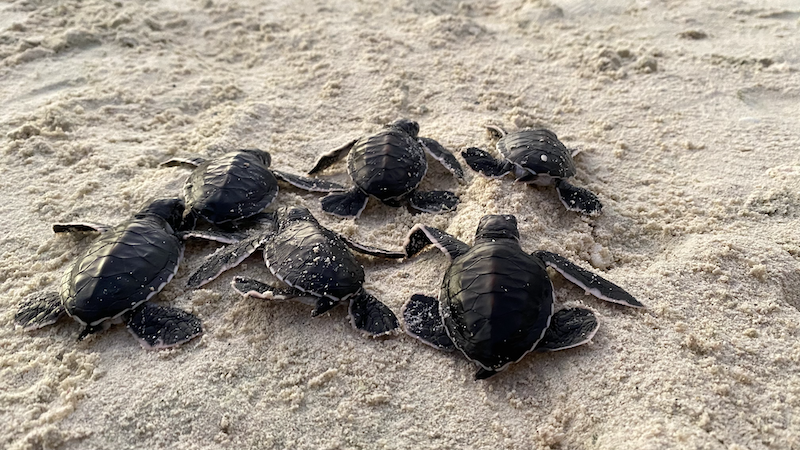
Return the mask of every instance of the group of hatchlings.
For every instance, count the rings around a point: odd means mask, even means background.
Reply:
[[[242,295],[272,300],[295,299],[312,304],[314,317],[345,301],[349,303],[349,319],[356,329],[372,337],[393,334],[401,325],[392,310],[363,289],[364,269],[350,250],[379,257],[407,259],[432,243],[450,258],[438,299],[416,294],[401,307],[405,332],[438,350],[459,351],[479,366],[476,379],[488,378],[530,352],[567,349],[590,341],[599,326],[593,311],[577,307],[554,311],[554,289],[545,267],[550,267],[598,299],[633,307],[644,306],[619,286],[548,251],[524,252],[520,246],[516,218],[512,215],[486,215],[480,220],[472,247],[438,229],[418,223],[410,230],[402,251],[393,252],[354,242],[322,226],[306,208],[298,207],[264,212],[277,196],[279,179],[304,190],[329,193],[321,199],[323,211],[341,217],[359,217],[371,196],[390,206],[401,206],[403,199],[415,210],[432,213],[455,210],[459,197],[448,191],[421,192],[416,189],[427,171],[426,152],[461,180],[465,174],[454,155],[433,139],[418,137],[419,124],[405,119],[394,122],[376,134],[353,141],[320,157],[308,175],[320,172],[347,155],[347,169],[354,185],[350,187],[320,179],[295,175],[270,168],[271,156],[262,150],[238,150],[212,160],[196,157],[166,161],[165,166],[186,165],[194,168],[184,187],[185,202],[181,198],[156,200],[116,227],[84,222],[53,225],[54,232],[100,232],[100,236],[75,261],[63,277],[59,292],[34,293],[23,299],[14,322],[28,331],[55,323],[65,313],[84,326],[79,339],[109,327],[111,323],[123,322],[145,348],[165,348],[185,343],[203,332],[199,318],[185,311],[148,302],[174,277],[183,256],[185,239],[196,237],[230,244],[211,255],[187,281],[190,289],[204,285],[260,249],[268,270],[284,284],[279,287],[236,275],[231,286]],[[489,129],[498,136],[497,148],[501,159],[474,147],[460,153],[468,165],[482,175],[498,179],[511,171],[519,182],[554,186],[566,209],[595,216],[603,208],[595,195],[566,181],[576,173],[572,155],[551,130],[529,129],[508,133],[496,126]],[[258,224],[248,229],[238,225],[247,222]]]

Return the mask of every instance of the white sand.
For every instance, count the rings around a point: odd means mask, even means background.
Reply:
[[[2,187],[0,285],[0,448],[14,449],[256,449],[555,448],[570,449],[800,449],[800,29],[800,3],[795,0],[707,2],[696,1],[478,0],[303,1],[39,2],[21,0],[0,2],[0,183]],[[187,170],[156,166],[169,156],[196,153],[212,157],[234,148],[257,147],[270,151],[276,168],[302,173],[317,155],[402,116],[420,121],[422,133],[457,151],[468,146],[491,147],[484,125],[551,127],[569,147],[582,149],[575,183],[597,192],[606,206],[601,216],[589,219],[564,211],[553,191],[474,176],[462,187],[434,161],[423,188],[456,189],[463,201],[456,213],[417,216],[372,202],[360,220],[340,220],[321,213],[317,196],[283,185],[278,205],[306,204],[327,226],[366,243],[395,248],[416,221],[445,229],[468,243],[482,214],[500,212],[517,214],[524,248],[556,251],[622,285],[650,307],[643,311],[601,303],[554,275],[560,302],[594,308],[603,326],[590,345],[551,355],[532,355],[487,382],[473,382],[474,365],[458,355],[442,354],[405,336],[374,342],[350,328],[343,307],[312,320],[308,306],[292,303],[272,304],[235,295],[228,283],[234,272],[269,279],[258,257],[199,291],[183,289],[187,277],[216,245],[190,243],[184,265],[159,298],[202,317],[205,336],[173,351],[145,352],[121,325],[78,343],[79,324],[69,320],[29,334],[13,328],[17,303],[30,292],[54,288],[69,262],[92,238],[53,235],[52,222],[79,219],[118,224],[151,198],[179,195]],[[402,263],[365,259],[368,289],[396,311],[413,292],[435,295],[446,258],[434,249]],[[342,163],[322,176],[346,182]]]

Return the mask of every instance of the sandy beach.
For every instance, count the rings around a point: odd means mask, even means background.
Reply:
[[[0,187],[0,447],[11,450],[62,449],[651,449],[800,450],[800,2],[794,0],[752,1],[541,0],[233,1],[51,1],[9,0],[0,2]],[[153,198],[180,196],[188,169],[159,167],[166,158],[190,155],[213,157],[241,147],[270,151],[274,168],[304,174],[321,154],[399,118],[418,120],[421,136],[432,137],[457,154],[469,146],[496,152],[486,126],[549,128],[577,154],[575,184],[596,192],[605,206],[601,215],[591,218],[565,210],[553,189],[485,178],[469,170],[462,185],[433,159],[421,189],[449,189],[461,196],[458,210],[443,214],[415,214],[371,200],[359,220],[340,219],[322,212],[318,195],[283,184],[275,206],[306,205],[324,226],[362,243],[398,250],[408,230],[417,222],[437,227],[470,244],[483,214],[506,213],[518,216],[522,249],[554,251],[624,287],[648,308],[637,310],[599,301],[552,272],[559,305],[593,309],[602,327],[589,344],[562,352],[531,354],[488,381],[474,381],[475,365],[460,355],[439,352],[403,334],[375,341],[351,329],[344,306],[312,319],[308,305],[243,298],[230,288],[233,274],[273,281],[259,253],[199,290],[186,289],[187,278],[220,244],[191,241],[177,275],[156,301],[190,311],[203,321],[204,335],[174,350],[144,351],[121,324],[77,343],[80,325],[67,317],[47,328],[25,333],[12,323],[20,300],[33,292],[56,289],[69,263],[94,239],[91,234],[54,235],[51,224],[78,219],[117,225]],[[448,259],[434,248],[400,261],[363,257],[367,289],[396,312],[413,293],[436,296]],[[318,176],[350,184],[344,162]]]

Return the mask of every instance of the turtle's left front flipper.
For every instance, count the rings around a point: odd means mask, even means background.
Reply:
[[[202,333],[202,327],[200,319],[192,314],[177,308],[156,305],[145,303],[133,312],[127,322],[128,329],[139,341],[142,347],[148,349],[156,349],[173,347],[189,341]]]
[[[373,337],[378,337],[393,334],[399,327],[399,323],[397,317],[388,307],[373,296],[367,293],[362,289],[351,297],[349,308],[349,318],[352,326],[367,335]]]
[[[187,287],[192,288],[197,288],[215,279],[223,272],[236,266],[262,246],[265,241],[269,238],[271,232],[259,233],[252,237],[221,248],[207,258],[203,263],[190,277],[187,283]]]
[[[277,178],[286,182],[298,188],[312,192],[343,192],[348,190],[348,188],[338,183],[319,179],[301,176],[277,170],[272,170],[273,175]]]
[[[566,279],[580,287],[597,298],[607,301],[633,307],[643,308],[645,306],[637,300],[630,294],[622,288],[610,281],[594,273],[580,267],[555,253],[540,250],[533,253],[532,256],[539,258],[548,266],[553,268],[564,276]]]
[[[39,293],[37,292],[25,297],[21,303],[17,312],[14,317],[14,323],[25,331],[28,331],[44,327],[55,323],[61,317],[67,313],[62,303],[60,295],[56,292],[49,292]]]
[[[361,244],[351,240],[348,238],[337,234],[338,237],[351,249],[360,253],[374,256],[395,259],[405,258],[407,256],[404,251],[400,252],[391,251],[372,246]]]
[[[552,315],[550,324],[541,340],[536,345],[535,350],[539,352],[548,352],[569,349],[587,343],[596,334],[598,327],[598,322],[596,317],[592,311],[584,308],[571,308],[557,311]]]
[[[113,228],[111,226],[103,224],[91,222],[73,222],[69,223],[59,223],[53,224],[52,228],[55,233],[78,232],[96,232],[103,233]]]

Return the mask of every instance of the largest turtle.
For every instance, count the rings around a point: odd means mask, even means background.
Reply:
[[[325,212],[341,217],[358,217],[366,206],[369,198],[373,197],[390,206],[399,207],[406,200],[412,208],[420,211],[436,213],[454,210],[459,202],[456,194],[448,191],[434,191],[422,192],[417,189],[428,169],[425,153],[431,155],[459,179],[463,179],[463,169],[451,152],[433,139],[418,136],[419,126],[417,122],[406,119],[400,119],[388,125],[378,133],[352,141],[321,156],[314,167],[309,171],[309,175],[317,173],[329,167],[347,154],[347,170],[355,186],[343,193],[337,193],[338,189],[330,189],[332,193],[322,198],[322,208]]]
[[[641,303],[617,285],[568,261],[555,253],[538,251],[528,254],[520,248],[516,217],[512,215],[486,215],[479,222],[473,247],[438,229],[420,224],[413,226],[404,245],[408,256],[414,255],[431,243],[450,257],[451,263],[444,275],[438,300],[424,295],[415,295],[401,308],[407,333],[436,348],[451,351],[457,349],[480,367],[475,379],[487,379],[532,351],[552,351],[574,347],[588,341],[596,331],[598,323],[593,313],[585,308],[563,309],[554,313],[554,289],[545,267],[549,266],[561,273],[565,278],[599,299],[634,307],[644,307]]]
[[[54,232],[77,231],[81,232],[96,231],[102,234],[79,255],[69,269],[64,273],[59,292],[34,293],[25,298],[15,316],[15,323],[27,330],[39,328],[55,323],[61,316],[67,314],[83,326],[79,339],[107,328],[112,322],[119,320],[126,322],[129,330],[145,348],[159,348],[176,346],[202,333],[201,320],[189,313],[172,307],[154,305],[149,302],[175,275],[184,253],[183,243],[176,231],[182,219],[185,203],[180,199],[164,199],[154,201],[129,219],[114,227],[84,222],[53,225]]]

